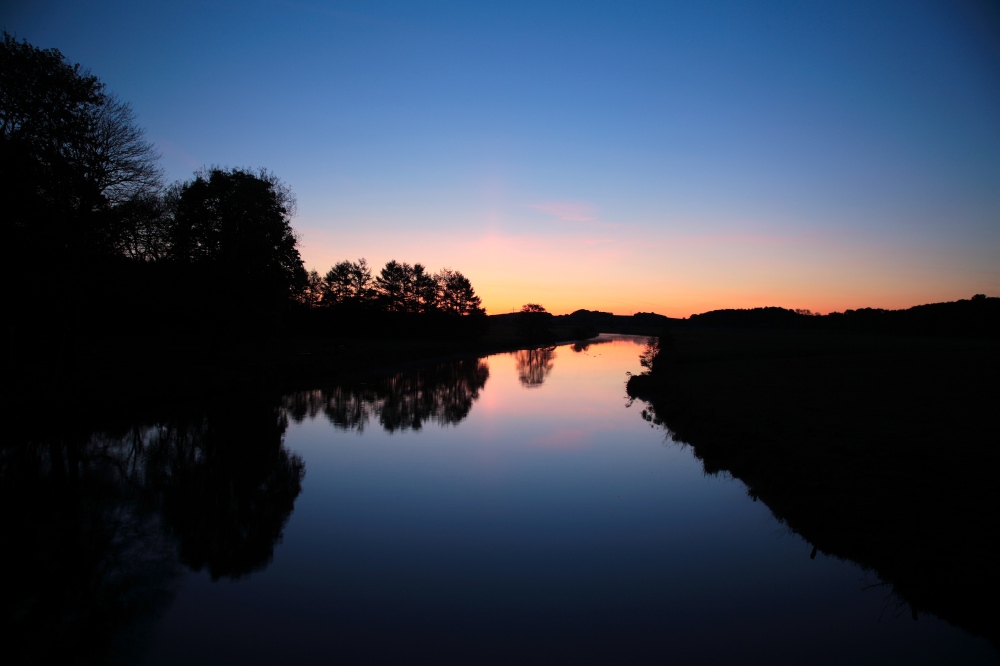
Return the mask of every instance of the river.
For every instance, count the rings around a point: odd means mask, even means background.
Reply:
[[[81,524],[98,523],[24,558],[29,575],[80,532],[104,534],[100,546],[89,545],[86,572],[58,574],[82,590],[67,602],[65,592],[33,593],[29,582],[13,603],[22,636],[44,639],[102,634],[81,653],[99,661],[151,664],[390,663],[997,663],[997,652],[987,643],[928,615],[914,620],[871,572],[819,552],[780,523],[732,477],[707,475],[688,449],[642,418],[643,403],[630,404],[624,390],[628,372],[637,372],[645,338],[605,335],[593,342],[470,359],[319,387],[271,401],[244,400],[187,417],[140,424],[89,437],[82,485],[110,490],[67,493],[88,506]],[[51,445],[34,472],[46,478],[65,466]],[[42,507],[33,522],[65,523],[65,510]],[[105,618],[89,631],[66,628],[83,615]],[[18,647],[23,662],[47,655],[44,647]],[[70,608],[42,613],[37,606],[68,603]],[[33,626],[36,617],[58,626]]]

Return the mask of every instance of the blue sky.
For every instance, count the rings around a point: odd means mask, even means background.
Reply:
[[[169,180],[186,179],[201,165],[265,166],[286,181],[298,197],[297,229],[306,264],[323,272],[338,260],[366,256],[375,267],[392,258],[464,271],[493,313],[534,300],[559,313],[585,307],[623,313],[653,310],[678,317],[714,308],[777,305],[827,311],[858,307],[898,307],[1000,292],[1000,11],[990,2],[670,2],[646,3],[523,2],[15,2],[0,11],[0,26],[40,47],[55,47],[102,79],[111,91],[130,102],[159,151]]]

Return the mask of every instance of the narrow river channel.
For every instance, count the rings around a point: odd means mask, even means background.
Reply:
[[[708,476],[688,449],[642,418],[643,403],[629,404],[625,392],[626,372],[637,372],[645,338],[603,336],[594,343],[489,356],[295,393],[256,416],[252,405],[194,426],[145,428],[142,435],[143,482],[158,486],[155,519],[137,520],[150,510],[132,510],[130,521],[144,524],[143,551],[158,569],[158,601],[112,634],[111,659],[144,664],[495,663],[705,663],[778,664],[997,663],[992,646],[933,617],[911,618],[873,574],[819,552],[776,520],[766,506],[749,498],[740,482],[722,475]],[[215,437],[250,441],[263,430],[271,444],[260,455],[225,454],[247,469],[238,473],[210,471],[204,460],[224,456],[197,442]],[[149,556],[158,547],[172,555]]]

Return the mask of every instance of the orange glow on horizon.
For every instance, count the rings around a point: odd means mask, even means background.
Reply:
[[[988,251],[951,257],[949,264],[941,262],[938,251],[901,247],[893,239],[849,242],[817,235],[716,234],[686,235],[673,232],[643,233],[633,228],[598,228],[585,223],[563,227],[551,225],[532,232],[504,233],[496,229],[430,234],[412,230],[387,235],[363,230],[336,234],[321,226],[307,227],[301,234],[301,251],[307,266],[324,273],[337,261],[365,257],[376,274],[389,259],[422,264],[432,272],[447,267],[462,272],[470,281],[490,315],[517,311],[527,302],[539,303],[556,316],[582,309],[625,315],[648,311],[680,319],[711,310],[776,306],[822,313],[864,308],[903,309],[923,304],[968,298],[977,293],[995,294],[989,283],[998,281]],[[987,283],[982,284],[946,267],[959,261],[977,269]],[[586,208],[552,207],[567,218],[588,216]]]

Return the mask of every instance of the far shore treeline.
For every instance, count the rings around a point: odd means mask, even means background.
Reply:
[[[909,337],[939,336],[990,339],[1000,339],[1000,298],[977,294],[968,299],[922,305],[900,310],[873,308],[852,309],[823,315],[806,310],[777,307],[762,307],[743,309],[721,309],[693,315],[687,318],[670,318],[654,313],[637,313],[631,316],[622,316],[600,311],[579,310],[567,315],[552,317],[551,325],[606,332],[658,333],[674,329],[698,329],[721,328],[739,330],[809,331],[835,333],[899,335]],[[516,315],[497,315],[491,318],[520,316]]]

